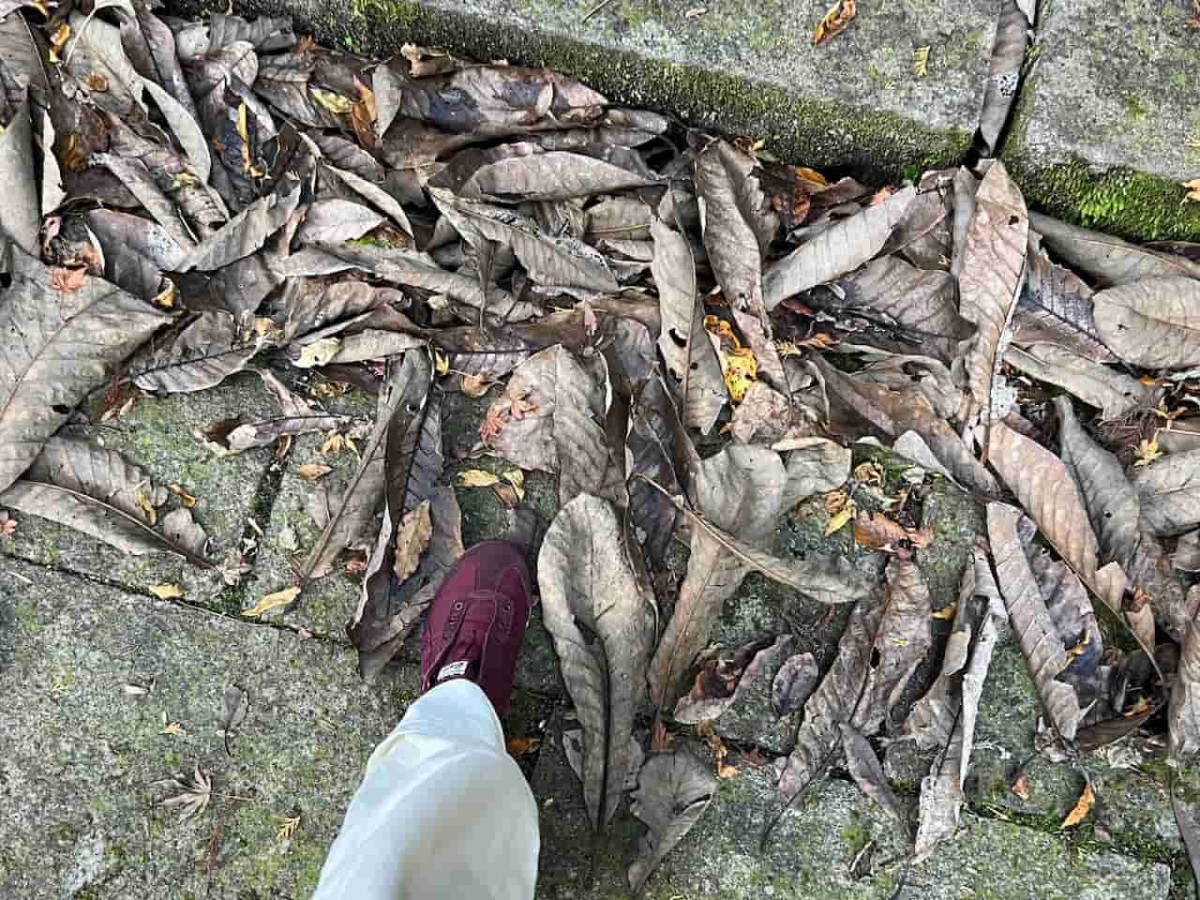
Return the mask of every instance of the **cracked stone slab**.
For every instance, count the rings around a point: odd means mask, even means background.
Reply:
[[[177,483],[198,499],[192,514],[209,536],[209,556],[216,564],[238,548],[253,508],[256,489],[271,459],[270,448],[222,458],[211,452],[193,432],[219,419],[237,416],[264,418],[276,414],[274,402],[257,377],[248,374],[236,377],[211,390],[165,397],[140,396],[130,412],[119,418],[67,428],[64,433],[85,437],[122,454],[162,486]],[[189,600],[220,606],[227,587],[218,571],[202,569],[170,554],[129,555],[96,539],[36,516],[21,514],[16,533],[10,538],[0,538],[0,551],[8,555],[141,590],[166,582],[184,588]]]
[[[1135,0],[1079,0],[1043,3],[1029,75],[1025,79],[1002,155],[1029,203],[1037,209],[1095,229],[1137,240],[1196,240],[1200,235],[1200,205],[1185,202],[1182,184],[1200,174],[1200,108],[1195,101],[1200,85],[1200,30],[1187,24],[1196,15],[1192,0],[1165,0],[1150,7]]]
[[[649,4],[624,0],[600,4],[593,0],[251,0],[239,6],[250,13],[290,12],[313,27],[324,43],[387,56],[407,41],[441,47],[471,58],[547,66],[583,80],[618,103],[671,111],[693,125],[766,139],[773,151],[813,166],[857,164],[898,173],[906,164],[955,164],[969,145],[977,125],[995,28],[996,6],[987,0],[954,3],[912,0],[861,8],[858,17],[836,40],[814,47],[813,32],[830,5],[824,0],[766,4],[745,0],[716,3],[677,2]],[[927,75],[916,74],[914,53],[929,47]]]
[[[1200,31],[1186,23],[1197,14],[1190,0],[1166,0],[1151,10],[1136,0],[1078,0],[1047,4],[1038,28],[1039,53],[1021,126],[1024,151],[1064,160],[1074,154],[1097,166],[1126,166],[1176,181],[1190,180],[1200,172],[1200,107],[1195,103],[1200,81],[1197,57],[1200,52]]]
[[[763,826],[780,808],[767,768],[753,769],[734,754],[738,775],[721,780],[710,808],[646,884],[645,896],[651,900],[709,896],[726,898],[801,897],[810,900],[895,897],[910,900],[951,900],[985,896],[999,900],[1113,900],[1166,900],[1172,875],[1168,866],[1115,853],[1099,847],[1073,845],[1061,834],[967,813],[956,839],[944,844],[930,859],[906,872],[897,862],[906,854],[905,834],[848,781],[835,778],[822,782],[796,808],[785,813],[764,848],[759,847]],[[626,842],[641,830],[624,807],[616,814],[610,837],[591,838],[577,777],[569,770],[557,737],[542,748],[532,784],[541,803],[542,859],[538,896],[552,900],[588,900],[617,896],[629,859]]]
[[[353,653],[346,648],[267,625],[249,623],[96,585],[66,574],[8,559],[0,562],[0,726],[4,750],[0,760],[0,896],[36,900],[65,897],[308,897],[371,749],[393,727],[416,692],[416,677],[410,672],[391,673],[369,688],[358,679]],[[198,768],[212,777],[214,795],[208,809],[184,821],[161,802],[179,791],[169,779]],[[228,690],[244,693],[244,715],[227,738],[221,731]],[[279,835],[283,822],[300,817],[292,837]]]

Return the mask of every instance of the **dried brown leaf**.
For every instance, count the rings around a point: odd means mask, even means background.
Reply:
[[[897,223],[902,220],[916,195],[915,190],[910,187],[899,190],[881,202],[835,224],[820,233],[782,259],[767,266],[763,283],[764,301],[767,309],[774,309],[781,301],[818,285],[829,282],[869,261],[881,250]]]
[[[989,461],[1057,552],[1093,592],[1114,610],[1120,610],[1125,578],[1119,567],[1111,564],[1101,567],[1098,560],[1099,547],[1082,498],[1064,463],[1050,451],[1000,422],[992,424],[988,454]]]
[[[648,826],[649,832],[639,840],[637,857],[629,868],[628,876],[631,889],[637,893],[653,871],[703,815],[715,792],[718,783],[706,766],[687,749],[679,748],[672,751],[652,754],[642,767],[632,799],[631,812]]]
[[[1065,740],[1073,740],[1082,717],[1076,690],[1056,678],[1068,664],[1066,652],[1056,631],[1017,533],[1020,512],[1007,504],[991,503],[987,506],[988,532],[998,581],[1015,633],[1031,670],[1040,699],[1054,727]]]
[[[975,206],[967,236],[959,282],[961,316],[976,326],[976,335],[966,352],[965,363],[968,384],[975,402],[989,420],[994,406],[992,395],[993,380],[1000,366],[1002,343],[1018,300],[1028,241],[1028,219],[1023,197],[998,160],[988,170],[975,197]]]
[[[604,828],[617,809],[629,764],[629,745],[636,709],[645,691],[643,679],[653,633],[652,605],[631,561],[616,512],[607,501],[583,493],[560,509],[544,538],[537,563],[544,623],[554,642],[564,680],[583,729],[582,779],[589,817],[594,828]]]
[[[1180,453],[1172,453],[1145,466],[1136,467],[1130,471],[1130,478],[1141,499],[1142,515],[1159,536],[1178,535],[1200,523],[1200,449]]]
[[[169,319],[163,314],[99,278],[86,277],[80,290],[63,294],[52,289],[50,269],[14,247],[9,270],[10,283],[0,291],[0,358],[0,490],[7,489],[36,458],[44,442],[68,419],[71,409],[90,391],[104,383],[118,364]]]
[[[1106,345],[1125,362],[1146,368],[1176,369],[1200,366],[1200,281],[1189,277],[1172,276],[1159,278],[1149,278],[1099,291],[1094,297],[1096,325]]]

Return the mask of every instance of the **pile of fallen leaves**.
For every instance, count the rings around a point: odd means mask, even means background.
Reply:
[[[282,457],[299,434],[353,446],[361,462],[345,491],[320,510],[321,535],[297,562],[297,581],[266,597],[250,614],[295,601],[350,548],[368,548],[360,606],[349,629],[369,676],[394,656],[463,547],[454,488],[443,480],[442,399],[450,392],[493,393],[479,448],[517,468],[468,476],[520,507],[526,469],[556,476],[560,508],[543,538],[537,565],[542,609],[581,728],[569,741],[593,824],[603,828],[631,790],[633,812],[650,827],[629,878],[636,888],[702,813],[717,782],[679,735],[690,722],[707,734],[725,774],[724,748],[707,725],[744,690],[763,688],[777,717],[803,707],[803,722],[777,766],[779,792],[789,804],[832,768],[841,766],[884,808],[901,817],[871,738],[929,753],[913,846],[920,858],[956,828],[980,695],[997,635],[1011,622],[1045,707],[1045,743],[1072,757],[1140,728],[1165,733],[1176,755],[1200,749],[1200,639],[1193,624],[1197,600],[1176,573],[1198,571],[1200,509],[1200,256],[1193,245],[1138,247],[1030,213],[1001,163],[924,174],[917,183],[879,190],[772,162],[750,145],[685,132],[658,114],[615,107],[589,88],[550,71],[473,64],[417,47],[379,64],[317,47],[283,19],[160,19],[140,0],[43,6],[0,3],[0,213],[5,281],[0,303],[0,506],[63,523],[132,553],[168,552],[217,567],[184,487],[155,485],[134,463],[76,434],[77,409],[93,392],[186,394],[253,368],[280,404],[275,418],[214,423],[205,440],[222,454],[270,446]],[[988,531],[964,577],[937,679],[909,711],[895,709],[922,661],[935,652],[929,591],[912,556],[934,538],[913,514],[909,486],[873,512],[855,506],[885,482],[878,464],[852,466],[849,443],[867,438],[910,461],[910,483],[947,478],[986,503]],[[758,572],[821,604],[853,604],[834,662],[824,674],[788,635],[722,657],[708,648],[715,620],[748,572]],[[779,524],[803,501],[820,503],[832,530],[852,525],[857,557],[775,554]],[[356,434],[324,401],[353,387],[378,395],[374,425]]]

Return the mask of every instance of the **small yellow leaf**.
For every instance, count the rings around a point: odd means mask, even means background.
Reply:
[[[928,60],[930,51],[930,46],[924,46],[916,49],[914,53],[914,72],[917,77],[927,77]]]
[[[190,509],[195,507],[197,502],[197,498],[186,490],[182,484],[176,482],[168,485],[168,490],[177,495],[184,506]]]
[[[837,532],[854,519],[857,512],[856,505],[852,502],[848,502],[843,508],[832,516],[826,526],[824,533],[825,536],[829,536]]]
[[[1134,452],[1135,459],[1134,466],[1145,466],[1154,461],[1160,458],[1164,455],[1159,448],[1158,441],[1158,436],[1156,432],[1153,438],[1148,441],[1143,438]]]
[[[333,471],[332,467],[321,463],[309,463],[301,465],[296,472],[302,480],[309,481],[317,480],[327,475]]]
[[[247,617],[257,617],[274,608],[286,605],[294,601],[301,591],[300,586],[293,586],[274,592],[263,597],[253,608],[242,611],[241,615]]]
[[[481,374],[477,375],[463,375],[461,389],[463,394],[472,398],[478,398],[486,394],[490,386],[490,382],[486,375]]]
[[[325,337],[304,346],[294,364],[297,368],[311,368],[326,365],[336,356],[341,347],[342,342],[340,338],[334,337]]]
[[[157,512],[150,498],[143,488],[139,487],[136,492],[136,501],[141,509],[145,512],[149,524],[153,526],[157,523]]]
[[[468,487],[489,487],[496,484],[500,481],[499,477],[493,473],[479,469],[470,469],[459,473],[457,477],[459,486]]]
[[[1200,202],[1200,177],[1183,183],[1183,186],[1188,189],[1186,200],[1194,202]]]
[[[449,372],[450,366],[449,357],[440,350],[435,350],[435,367],[436,373],[440,376],[444,376]]]
[[[818,45],[830,39],[840,33],[856,15],[855,0],[837,0],[816,28],[813,39],[813,44]]]
[[[185,595],[185,590],[174,584],[164,583],[155,585],[149,587],[150,592],[160,599],[165,600],[183,598]]]
[[[170,722],[165,724],[160,733],[165,735],[178,736],[185,734],[184,730],[179,722]]]
[[[513,489],[518,500],[523,500],[525,496],[525,478],[524,471],[520,469],[516,469],[503,473],[502,477]]]
[[[339,94],[310,86],[310,90],[315,100],[328,110],[336,115],[342,115],[347,114],[351,111],[352,103],[348,98]]]
[[[954,620],[958,606],[957,600],[933,612],[933,618],[943,620]]]
[[[1064,829],[1075,826],[1084,820],[1093,808],[1095,797],[1091,785],[1086,783],[1083,791],[1074,807],[1062,822],[1060,828]]]
[[[425,500],[417,507],[404,515],[397,529],[395,544],[395,553],[394,570],[398,579],[402,582],[415,572],[419,565],[421,555],[428,546],[432,533],[432,525],[429,500]]]
[[[286,818],[281,825],[277,833],[277,839],[281,841],[290,839],[294,834],[298,828],[301,822],[301,817],[297,816],[292,818]]]

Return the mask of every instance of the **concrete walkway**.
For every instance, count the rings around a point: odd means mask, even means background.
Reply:
[[[318,459],[342,470],[354,467],[351,453],[319,455],[319,438],[300,442],[283,461],[266,451],[216,458],[192,432],[216,418],[270,404],[257,378],[244,374],[211,391],[164,400],[142,399],[126,417],[81,429],[136,458],[157,481],[179,483],[198,498],[195,513],[222,555],[243,552],[251,568],[236,587],[167,557],[127,558],[90,539],[27,515],[0,547],[0,898],[307,898],[371,748],[402,714],[417,685],[414,647],[370,687],[362,682],[341,628],[357,601],[356,585],[344,574],[332,575],[288,613],[259,622],[238,615],[266,593],[290,583],[289,557],[316,535],[305,508],[315,489],[296,475],[300,464]],[[779,806],[751,745],[756,733],[788,740],[753,703],[717,720],[738,773],[723,781],[710,811],[648,883],[646,897],[963,898],[1106,900],[1191,896],[1190,876],[1164,787],[1166,772],[1145,747],[1127,739],[1086,764],[1101,801],[1093,821],[1065,833],[1058,826],[1083,786],[1082,774],[1033,756],[1038,703],[1020,651],[1007,639],[1000,647],[985,689],[964,831],[927,863],[905,871],[902,834],[847,782],[832,779],[784,817],[764,850],[759,849],[760,828]],[[509,736],[542,741],[522,758],[542,811],[543,844],[540,897],[577,899],[628,897],[624,876],[635,822],[622,812],[608,838],[593,838],[586,826],[579,786],[563,755],[560,734],[572,725],[554,659],[536,613],[520,665],[518,696],[506,725]],[[717,637],[730,645],[767,634],[794,633],[798,647],[828,662],[839,628],[795,594],[751,576],[728,607]],[[918,560],[936,595],[949,599],[980,519],[972,501],[941,483],[925,507],[938,539]],[[467,542],[504,533],[507,516],[490,491],[460,489]],[[447,454],[452,461],[470,447],[485,403],[456,396],[446,402]],[[802,506],[780,535],[785,548],[819,543],[827,513],[817,503]],[[212,781],[210,803],[188,819],[163,804],[197,768]],[[159,601],[149,589],[164,583],[182,587],[184,599]],[[897,760],[892,774],[910,804],[912,783]],[[530,490],[553,498],[552,486],[531,478]],[[1025,798],[1010,790],[1020,773],[1028,775]],[[849,550],[845,534],[829,538],[829,549]],[[344,400],[347,411],[370,406],[354,395]]]

